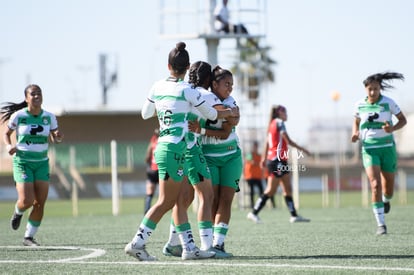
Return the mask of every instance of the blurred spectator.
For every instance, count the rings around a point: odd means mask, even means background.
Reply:
[[[254,209],[253,208],[254,202],[255,189],[257,189],[259,197],[263,194],[263,181],[264,175],[263,170],[261,166],[261,156],[258,152],[258,142],[254,141],[250,152],[246,154],[245,158],[244,167],[244,177],[249,186],[250,208]]]
[[[146,186],[146,195],[144,209],[144,214],[150,209],[152,200],[157,186],[159,182],[158,175],[158,167],[155,161],[154,154],[155,149],[158,141],[159,134],[159,130],[155,129],[153,134],[148,145],[145,159],[146,165],[146,173],[147,177]]]

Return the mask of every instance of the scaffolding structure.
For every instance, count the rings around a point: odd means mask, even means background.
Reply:
[[[264,43],[267,31],[267,0],[237,0],[229,1],[228,6],[231,13],[231,23],[236,24],[242,23],[248,30],[248,34],[242,33],[231,33],[217,32],[214,28],[214,9],[218,0],[197,0],[193,1],[179,0],[160,0],[160,38],[177,40],[200,39],[204,40],[207,50],[207,61],[213,66],[223,63],[218,57],[220,41],[234,41],[234,45],[230,50],[234,58],[232,68],[228,68],[234,73],[234,85],[232,94],[240,108],[241,118],[236,130],[240,139],[240,144],[244,152],[250,150],[252,142],[257,140],[261,149],[265,142],[268,119],[268,115],[271,106],[263,73],[257,69],[260,65],[253,61],[259,55],[267,54],[268,47],[253,48],[246,48],[246,40],[252,40]],[[244,194],[242,194],[239,204],[244,207]],[[220,51],[226,50],[220,47]]]

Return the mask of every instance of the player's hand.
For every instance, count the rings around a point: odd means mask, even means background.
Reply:
[[[388,133],[392,133],[393,131],[393,126],[388,123],[390,122],[386,121],[385,120],[383,127],[382,125],[382,129],[384,129],[384,131]]]
[[[236,107],[231,108],[231,110],[232,114],[231,117],[240,117],[239,107],[238,106]]]
[[[6,149],[9,155],[13,155],[15,154],[17,150],[16,147],[9,144],[9,145],[6,146]]]
[[[54,143],[60,143],[62,142],[64,137],[63,133],[60,132],[60,131],[56,131],[51,134],[51,138]]]
[[[188,121],[188,127],[189,131],[196,133],[200,133],[201,129],[199,122],[196,120],[194,121]]]
[[[359,133],[354,133],[351,138],[351,141],[354,142],[358,141],[359,139]]]

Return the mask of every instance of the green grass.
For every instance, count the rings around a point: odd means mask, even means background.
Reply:
[[[397,200],[392,205],[391,213],[386,216],[389,234],[385,236],[375,236],[376,225],[370,207],[361,207],[361,198],[359,194],[345,193],[341,195],[341,208],[321,208],[321,200],[318,194],[301,194],[301,214],[312,219],[311,223],[301,224],[290,224],[287,210],[277,197],[278,209],[265,208],[260,215],[264,223],[256,225],[246,219],[247,210],[234,209],[225,248],[236,256],[230,259],[216,259],[197,261],[184,261],[180,259],[163,256],[161,250],[168,237],[169,213],[162,219],[147,245],[148,251],[160,259],[154,263],[137,262],[134,258],[125,255],[123,250],[126,243],[131,240],[142,217],[143,200],[139,199],[122,200],[120,216],[111,216],[112,206],[110,200],[80,200],[78,206],[79,216],[72,217],[72,205],[70,201],[48,201],[45,218],[36,237],[43,246],[38,249],[28,249],[21,246],[27,216],[25,216],[20,229],[16,231],[10,230],[9,219],[15,202],[0,202],[0,273],[6,274],[179,274],[377,274],[381,272],[389,274],[414,274],[414,206],[411,192],[408,205],[400,205]],[[86,249],[105,250],[105,255],[86,259],[80,258],[94,252]],[[190,211],[190,218],[198,244],[198,234],[194,213]]]

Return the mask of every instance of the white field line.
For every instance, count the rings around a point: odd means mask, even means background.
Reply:
[[[81,261],[93,258],[97,258],[104,255],[106,251],[102,249],[88,248],[77,247],[67,246],[41,246],[35,247],[13,246],[0,246],[0,249],[16,249],[39,250],[73,250],[86,251],[90,251],[92,252],[88,254],[83,256],[71,258],[67,258],[55,260],[37,260],[34,262],[45,263],[57,263],[62,262]],[[27,263],[32,261],[19,261],[9,260],[11,261],[4,260],[0,260],[0,263],[8,262],[12,263],[13,262],[22,262]]]
[[[228,267],[226,266],[251,267],[282,268],[311,269],[351,270],[370,271],[389,271],[414,272],[414,267],[410,268],[378,266],[366,266],[316,265],[281,264],[263,263],[240,263],[232,262],[222,263],[218,261],[215,262],[210,260],[208,262],[202,261],[181,261],[179,260],[175,262],[168,261],[168,262],[157,261],[151,262],[129,261],[118,261],[114,262],[100,261],[84,261],[93,258],[97,258],[105,254],[107,251],[100,249],[63,246],[47,246],[33,247],[11,246],[0,246],[0,249],[34,249],[45,250],[50,249],[59,250],[69,250],[92,251],[88,254],[80,257],[54,260],[0,260],[0,264],[5,263],[24,263],[28,264],[45,263],[60,263],[69,264],[92,265],[148,265],[171,266],[219,266]]]

